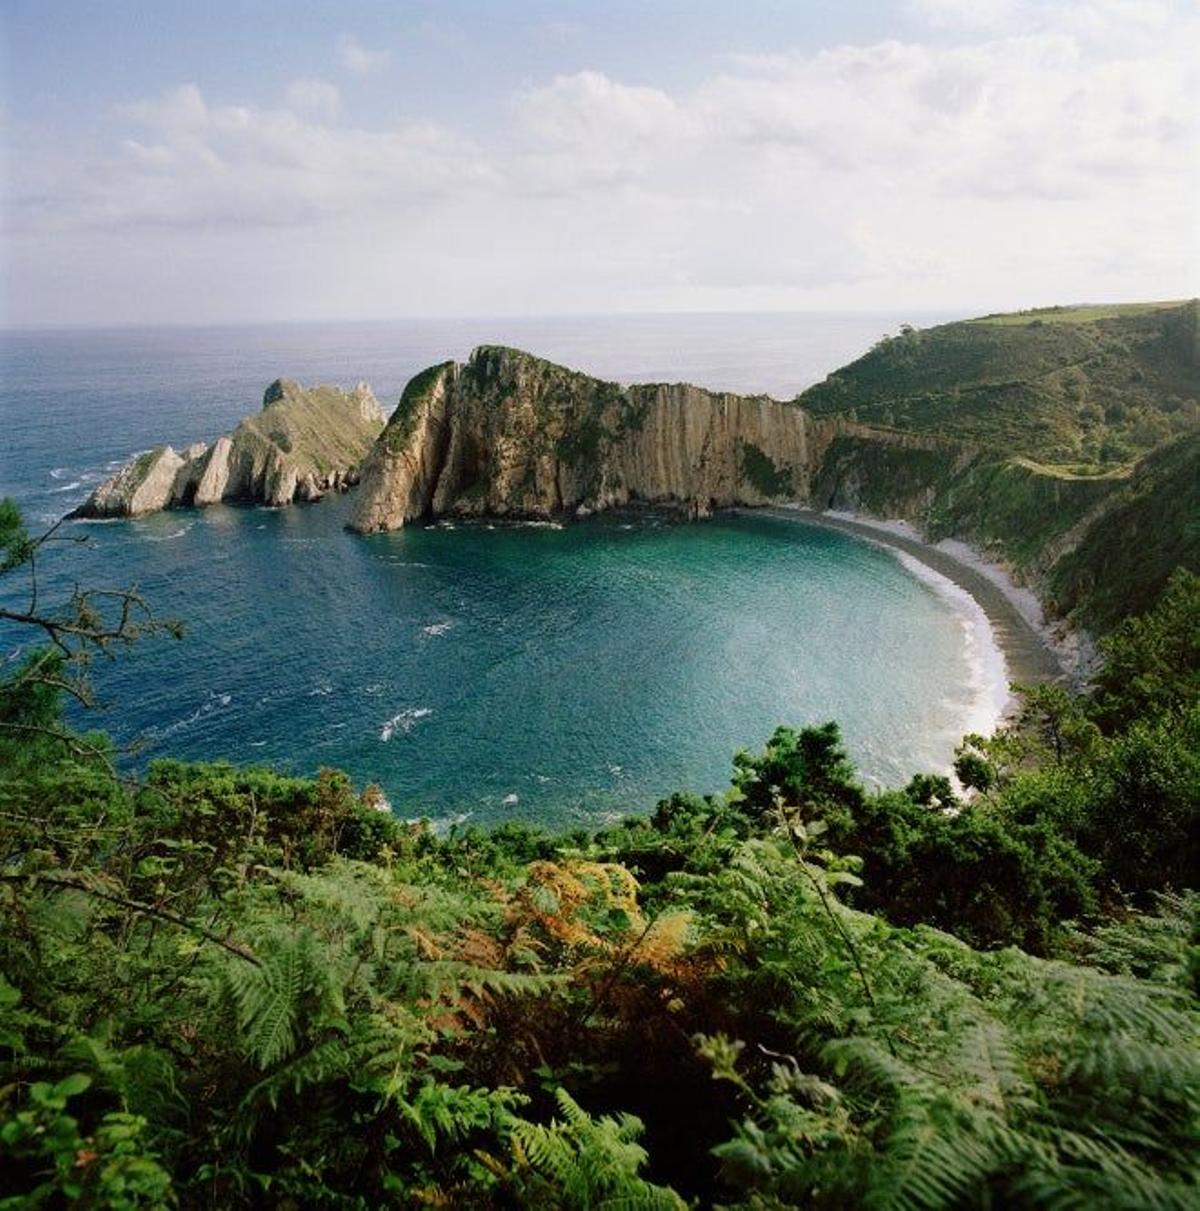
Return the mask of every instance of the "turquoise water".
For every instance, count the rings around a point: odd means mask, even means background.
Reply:
[[[676,788],[710,792],[726,786],[733,750],[762,743],[777,724],[840,719],[856,762],[871,779],[895,785],[920,769],[945,768],[964,723],[981,700],[979,658],[962,604],[881,549],[837,533],[768,518],[725,518],[690,526],[652,515],[606,516],[567,526],[457,524],[365,538],[344,531],[347,499],[278,511],[227,507],[72,528],[91,542],[56,550],[42,589],[52,595],[73,583],[136,583],[160,613],[185,619],[185,641],[151,641],[96,670],[105,709],[92,719],[124,742],[141,741],[138,760],[159,755],[263,761],[303,772],[333,764],[380,785],[398,813],[450,820],[532,819],[557,825],[587,823],[642,809]],[[23,394],[6,364],[8,445],[2,490],[14,492],[31,516],[69,506],[109,462],[157,440],[213,434],[216,405],[203,369],[231,363],[264,382],[282,369],[313,379],[304,367],[265,365],[248,350],[190,345],[193,363],[174,362],[174,380],[129,337],[122,359],[108,346],[101,357],[26,337]],[[108,420],[87,431],[89,409]],[[0,643],[6,651],[21,637],[5,632]],[[246,388],[233,411],[247,411]]]

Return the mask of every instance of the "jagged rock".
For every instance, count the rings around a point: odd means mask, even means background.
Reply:
[[[203,506],[225,501],[252,501],[281,507],[295,500],[317,500],[327,491],[341,489],[356,481],[358,466],[383,428],[386,418],[369,387],[361,383],[350,391],[328,386],[304,388],[291,379],[278,379],[265,389],[263,411],[242,421],[232,435],[222,435],[211,446],[197,442],[179,455],[168,446],[142,455],[105,482],[72,515],[80,517],[134,516],[176,506]]]
[[[119,516],[136,516],[161,510],[170,503],[176,481],[185,465],[185,460],[168,446],[141,454],[95,490],[85,505],[75,511],[75,515],[96,517]]]
[[[445,362],[415,377],[362,468],[362,483],[350,527],[363,532],[394,529],[413,519],[444,514],[508,514],[541,517],[572,511],[579,515],[636,501],[675,506],[691,517],[707,516],[714,507],[807,497],[810,459],[808,418],[799,407],[765,397],[711,392],[686,384],[623,387],[560,367],[519,350],[486,346],[476,350],[466,365]]]

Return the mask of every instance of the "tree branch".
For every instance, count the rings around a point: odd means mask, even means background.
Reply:
[[[164,920],[183,928],[253,965],[262,969],[262,961],[249,950],[230,942],[209,930],[166,910],[93,887],[79,881],[35,874],[0,874],[0,882],[15,883],[38,883],[57,888],[77,891],[145,915]]]

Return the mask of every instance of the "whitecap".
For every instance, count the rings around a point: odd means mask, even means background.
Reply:
[[[334,692],[332,686],[328,684],[322,684],[315,687],[308,692],[308,696],[329,696]]]
[[[926,584],[955,610],[963,633],[964,653],[968,667],[966,717],[955,721],[952,727],[955,739],[968,732],[989,735],[999,726],[1011,700],[1009,669],[991,623],[984,609],[969,592],[909,553],[895,548],[888,549],[909,572]]]
[[[519,803],[519,796],[515,793],[508,793],[502,800],[502,805],[506,807],[516,807]]]
[[[60,480],[67,474],[68,468],[61,468],[52,468],[49,473],[50,477],[55,480]]]
[[[454,627],[455,623],[451,620],[438,623],[431,624],[421,628],[423,634],[434,637],[442,635],[446,633]]]
[[[160,741],[183,731],[201,719],[229,705],[233,699],[230,693],[215,694],[210,691],[208,699],[189,715],[163,728],[151,729],[147,733],[151,738]]]
[[[432,708],[407,708],[399,712],[384,723],[380,732],[380,740],[387,743],[398,731],[404,734],[409,733],[419,720],[432,714]]]
[[[49,490],[53,493],[63,493],[77,490],[83,486],[82,480],[74,480],[66,484]]]
[[[425,823],[436,835],[443,835],[453,827],[465,823],[473,817],[474,811],[466,811],[432,819],[425,817],[406,817],[404,822],[413,825]]]
[[[188,524],[168,534],[160,536],[154,536],[147,534],[143,536],[148,542],[164,542],[173,540],[181,537],[187,533],[193,526]]]

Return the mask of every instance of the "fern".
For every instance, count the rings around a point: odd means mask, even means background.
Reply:
[[[672,1190],[649,1183],[637,1174],[648,1158],[644,1149],[636,1141],[642,1130],[642,1122],[630,1115],[594,1119],[561,1087],[554,1094],[562,1118],[544,1126],[517,1119],[512,1126],[512,1148],[519,1179],[527,1169],[549,1186],[553,1203],[566,1209],[630,1208],[639,1211],[680,1211],[686,1205]],[[524,1174],[527,1194],[530,1175]]]

